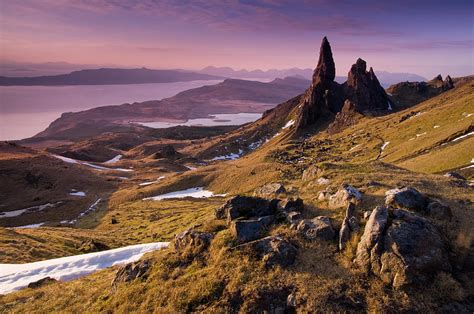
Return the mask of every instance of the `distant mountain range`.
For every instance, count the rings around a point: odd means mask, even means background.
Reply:
[[[66,74],[48,76],[26,77],[10,77],[0,76],[0,85],[4,86],[21,85],[26,86],[39,85],[48,86],[71,85],[98,85],[121,84],[165,83],[176,82],[199,80],[214,80],[223,79],[223,77],[201,73],[192,72],[181,70],[154,70],[145,68],[131,69],[102,68],[100,69],[91,69],[76,71]]]
[[[314,70],[309,68],[303,69],[296,68],[277,70],[279,69],[271,69],[266,71],[260,70],[255,70],[249,71],[244,69],[242,70],[235,70],[229,67],[217,67],[209,66],[198,72],[212,75],[216,75],[225,77],[240,78],[269,79],[279,78],[291,76],[302,77],[300,78],[311,79]],[[386,87],[400,82],[411,81],[427,81],[427,78],[411,73],[397,73],[385,71],[376,71],[375,73],[383,86]],[[344,76],[336,76],[335,82],[342,83],[348,79]]]

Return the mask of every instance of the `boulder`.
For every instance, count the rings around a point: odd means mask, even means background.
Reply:
[[[424,195],[413,188],[409,187],[407,187],[400,189],[393,189],[386,192],[385,204],[396,208],[400,208],[418,211],[425,211],[427,204],[428,206],[429,198]]]
[[[304,209],[304,203],[302,199],[298,198],[295,200],[290,198],[290,199],[283,200],[278,203],[278,208],[286,212],[295,211],[303,211]]]
[[[348,206],[351,203],[358,204],[361,202],[362,196],[361,192],[354,187],[348,184],[343,184],[341,188],[333,195],[329,196],[329,206],[333,208],[339,208]]]
[[[318,239],[327,240],[331,240],[335,237],[335,232],[331,225],[329,217],[324,216],[319,216],[311,220],[307,219],[301,220],[297,226],[297,232],[307,240],[314,240]]]
[[[279,183],[269,183],[257,189],[254,194],[257,196],[262,196],[269,197],[286,192],[286,190],[283,184]]]
[[[339,234],[339,249],[342,250],[345,248],[346,244],[350,239],[353,233],[358,231],[359,229],[359,224],[355,214],[355,205],[352,203],[350,203],[347,208],[345,217],[342,223],[341,228]]]
[[[81,242],[81,243],[78,249],[81,252],[88,253],[93,252],[97,252],[106,250],[110,249],[107,245],[93,239],[88,239]]]
[[[281,237],[275,236],[269,236],[264,238],[246,243],[235,247],[237,249],[243,249],[248,250],[257,257],[263,261],[266,267],[272,267],[278,265],[284,267],[289,266],[293,264],[296,258],[297,252],[297,248],[287,240]]]
[[[427,219],[405,210],[399,209],[389,209],[385,207],[377,207],[372,213],[365,227],[364,233],[358,245],[355,263],[361,268],[378,276],[385,282],[398,288],[411,283],[421,283],[431,276],[440,271],[451,271],[451,265],[449,264],[447,247],[441,235],[434,225]]]
[[[140,278],[146,278],[150,269],[152,264],[150,260],[141,260],[141,261],[130,263],[123,266],[118,269],[112,282],[112,286],[116,287],[119,283],[128,282]]]
[[[297,211],[292,211],[288,213],[286,217],[287,217],[287,221],[291,224],[295,224],[299,222],[302,218],[301,212]]]
[[[176,234],[174,239],[172,243],[174,250],[181,253],[183,252],[195,254],[198,254],[206,250],[210,244],[214,236],[210,233],[196,231],[191,228],[180,233]]]
[[[263,198],[246,196],[242,196],[238,195],[229,200],[220,208],[216,209],[215,214],[216,218],[221,219],[227,219],[228,223],[233,220],[240,218],[244,218],[261,217],[265,216],[274,215],[276,211],[279,200],[276,199],[272,200],[268,200]]]
[[[237,241],[237,242],[242,243],[258,239],[266,232],[269,225],[275,221],[275,216],[269,216],[261,217],[257,219],[243,220],[236,220],[231,222],[230,229],[232,234]]]
[[[452,217],[452,213],[450,207],[436,200],[431,200],[433,201],[429,202],[426,208],[427,213],[434,218],[443,220],[445,219],[449,219]]]
[[[37,281],[29,283],[27,287],[30,288],[35,289],[54,282],[57,282],[57,280],[53,278],[49,277],[45,277]]]

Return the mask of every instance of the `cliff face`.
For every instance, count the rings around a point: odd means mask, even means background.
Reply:
[[[369,71],[366,70],[366,62],[360,58],[352,67],[349,72],[347,81],[341,85],[334,81],[336,72],[335,65],[330,44],[326,37],[324,37],[321,45],[318,63],[313,75],[312,83],[306,92],[299,106],[300,110],[298,114],[297,123],[298,129],[302,129],[316,123],[318,119],[332,116],[337,114],[341,111],[346,100],[350,101],[355,112],[364,113],[391,110],[388,98],[385,92],[371,67]]]

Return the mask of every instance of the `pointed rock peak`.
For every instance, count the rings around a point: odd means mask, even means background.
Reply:
[[[442,74],[438,74],[435,78],[432,79],[434,80],[443,81],[443,79],[441,75]]]
[[[443,82],[443,86],[447,89],[455,88],[454,87],[454,83],[452,79],[449,75],[447,75],[445,81]]]
[[[330,44],[326,37],[324,37],[321,44],[319,57],[318,64],[314,72],[313,77],[313,84],[321,82],[333,82],[335,78],[335,65]]]

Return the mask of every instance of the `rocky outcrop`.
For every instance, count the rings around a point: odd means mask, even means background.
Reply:
[[[332,208],[340,208],[348,206],[350,203],[359,204],[362,199],[362,194],[359,190],[352,186],[348,184],[343,184],[339,190],[334,194],[329,197],[329,206]]]
[[[267,229],[275,220],[275,215],[261,217],[257,219],[241,220],[236,220],[231,222],[230,229],[232,235],[233,235],[237,242],[241,243],[250,241],[255,240],[263,236]]]
[[[346,244],[350,239],[352,235],[360,229],[358,220],[356,216],[355,209],[355,205],[352,203],[350,203],[347,208],[345,217],[342,223],[341,228],[339,234],[339,250],[343,250],[345,248]]]
[[[392,109],[389,100],[385,91],[379,82],[372,68],[368,72],[366,69],[366,63],[363,59],[358,59],[349,72],[347,81],[342,86],[334,81],[335,75],[335,65],[330,44],[326,37],[324,37],[321,45],[318,63],[313,75],[312,83],[298,106],[299,110],[296,126],[299,131],[323,119],[329,119],[340,112],[344,104],[347,104],[343,113],[341,113],[332,128],[335,131],[352,123],[357,116],[355,112],[364,113],[368,112],[375,113]]]
[[[141,261],[130,263],[123,266],[118,269],[112,282],[112,286],[115,287],[120,283],[127,282],[140,278],[146,278],[150,269],[152,264],[150,260],[141,260]]]
[[[300,198],[295,199],[289,198],[288,199],[282,200],[278,203],[278,209],[279,209],[285,212],[295,211],[299,211],[300,212],[304,210],[304,203],[302,199]]]
[[[394,109],[404,109],[415,105],[421,102],[436,96],[455,87],[453,81],[448,74],[443,82],[441,75],[439,75],[427,82],[403,82],[390,86],[387,90],[390,96],[390,99],[394,105]]]
[[[376,207],[372,213],[365,227],[364,233],[358,245],[355,262],[359,267],[380,277],[383,281],[396,287],[401,287],[411,283],[421,283],[439,271],[450,271],[451,267],[448,258],[448,252],[442,236],[433,224],[426,219],[402,209],[390,209],[386,207]]]
[[[289,266],[293,264],[296,258],[297,252],[297,248],[287,240],[281,237],[275,236],[270,236],[257,240],[253,241],[240,245],[234,248],[237,249],[248,250],[250,253],[263,261],[266,267],[272,267],[278,265],[284,267]]]
[[[389,110],[389,101],[386,93],[377,78],[372,68],[370,68],[368,72],[366,69],[367,66],[365,61],[359,58],[351,68],[348,74],[348,79],[344,86],[345,97],[353,103],[357,112],[376,112]]]
[[[214,236],[210,233],[196,231],[191,228],[180,233],[176,234],[174,239],[172,245],[175,251],[179,253],[187,253],[195,255],[201,253],[206,250],[209,246]]]
[[[407,187],[399,189],[393,189],[386,192],[385,204],[394,207],[416,211],[433,217],[439,219],[448,219],[452,216],[451,209],[446,205],[439,201],[426,196],[415,189],[410,187]]]
[[[87,239],[89,240],[84,240],[80,245],[78,249],[79,251],[84,253],[97,252],[106,250],[111,249],[105,244],[100,242],[93,239]]]
[[[335,236],[335,232],[331,224],[329,217],[323,216],[319,216],[311,220],[305,219],[300,221],[296,228],[297,231],[301,236],[307,240],[316,240],[320,239],[325,240],[332,240]]]

